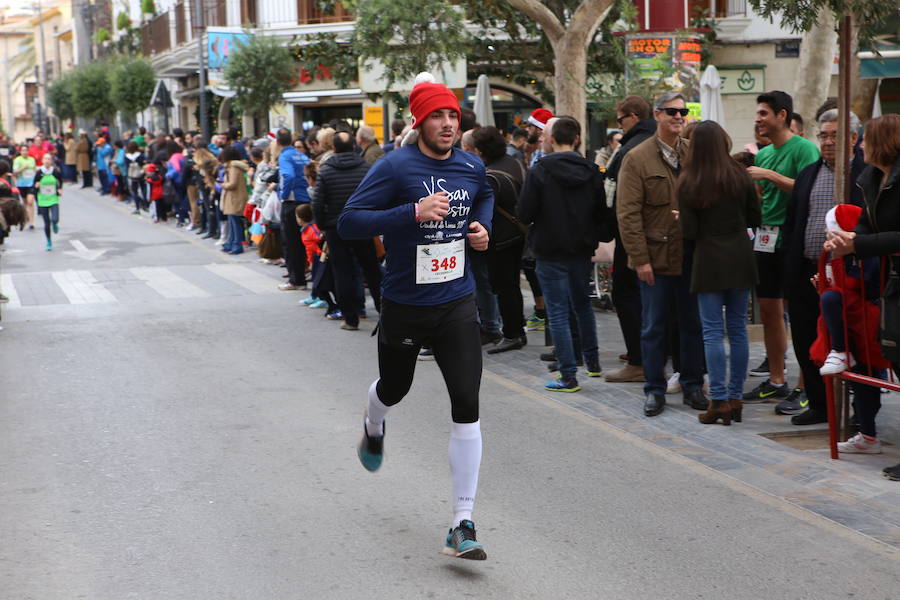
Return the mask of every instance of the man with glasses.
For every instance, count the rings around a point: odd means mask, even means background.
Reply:
[[[787,398],[775,406],[776,413],[794,415],[791,420],[794,425],[808,425],[827,422],[825,387],[818,367],[810,360],[809,348],[817,336],[817,323],[820,312],[819,295],[808,279],[818,271],[818,261],[825,239],[825,214],[835,205],[834,186],[838,122],[838,109],[830,109],[818,118],[818,137],[822,156],[797,174],[793,185],[790,203],[784,227],[785,297],[788,301],[788,306],[793,346],[804,379],[807,403],[801,398]],[[861,159],[853,158],[849,176],[854,183],[865,165]],[[856,114],[850,113],[851,145],[855,145],[860,122]],[[851,202],[863,207],[860,189],[853,184]],[[857,395],[870,393],[879,394],[878,387],[858,386],[855,390]]]
[[[764,335],[769,377],[751,391],[744,394],[743,401],[747,403],[777,402],[788,397],[791,390],[785,381],[785,353],[787,349],[787,338],[784,317],[785,252],[783,246],[784,235],[782,231],[789,206],[795,178],[806,167],[819,159],[819,152],[814,143],[791,132],[790,125],[793,112],[792,97],[783,91],[773,91],[758,96],[756,122],[759,133],[769,138],[772,143],[759,150],[753,166],[748,168],[749,173],[758,186],[761,196],[762,222],[756,233],[754,245],[759,277],[756,289]],[[766,369],[762,366],[753,371],[764,373]]]
[[[617,214],[620,234],[629,262],[639,278],[642,307],[641,347],[645,385],[644,415],[656,416],[664,410],[666,389],[665,366],[667,357],[666,322],[670,307],[674,304],[678,315],[680,378],[685,403],[698,411],[706,409],[709,402],[702,389],[703,377],[703,343],[696,296],[689,292],[693,245],[683,239],[680,225],[677,220],[678,203],[675,185],[686,155],[689,142],[681,137],[688,111],[683,96],[677,92],[666,92],[657,99],[654,114],[657,124],[656,134],[633,149],[623,160],[617,186]]]
[[[628,258],[616,225],[613,267],[613,281],[612,298],[626,347],[625,365],[620,369],[606,373],[605,378],[607,382],[637,382],[644,381],[640,337],[641,329],[641,301],[639,281],[635,272],[628,264]],[[651,106],[643,97],[632,95],[625,98],[616,106],[617,120],[624,133],[620,141],[620,147],[610,161],[605,174],[605,183],[607,198],[612,198],[612,207],[614,212],[616,207],[615,195],[616,185],[623,159],[631,150],[656,133],[657,121],[651,117]]]

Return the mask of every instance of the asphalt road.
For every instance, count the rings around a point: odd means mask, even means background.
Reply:
[[[450,516],[447,453],[450,405],[435,363],[420,363],[411,395],[390,414],[384,468],[374,475],[363,470],[355,455],[367,387],[377,373],[372,318],[357,332],[344,332],[318,312],[295,305],[305,292],[276,292],[280,269],[256,264],[251,255],[229,258],[192,234],[129,215],[127,209],[92,193],[69,189],[63,201],[60,237],[53,252],[44,252],[40,231],[15,233],[0,261],[5,284],[13,283],[17,298],[3,309],[0,364],[0,599],[354,599],[359,598],[836,599],[894,600],[900,595],[900,558],[895,550],[552,401],[543,395],[487,371],[482,386],[483,465],[474,521],[489,558],[481,564],[440,555]]]

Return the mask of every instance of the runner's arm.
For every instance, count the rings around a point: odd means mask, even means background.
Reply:
[[[412,201],[392,206],[398,196],[402,193],[398,178],[389,160],[381,159],[374,164],[345,205],[338,220],[338,232],[341,237],[347,239],[367,239],[386,233],[393,229],[408,226],[415,223],[415,209]]]

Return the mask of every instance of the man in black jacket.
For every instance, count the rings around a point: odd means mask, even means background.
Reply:
[[[535,223],[531,234],[536,263],[536,272],[544,293],[560,376],[544,385],[548,391],[574,392],[579,390],[576,377],[576,363],[569,321],[570,305],[574,312],[580,333],[583,357],[588,376],[597,377],[601,375],[599,362],[595,319],[588,289],[592,257],[599,241],[601,228],[608,216],[602,178],[597,166],[576,152],[580,142],[580,125],[573,117],[562,117],[549,120],[544,132],[544,157],[528,172],[519,202],[518,217],[525,224]]]
[[[639,282],[635,271],[627,266],[627,256],[619,234],[617,221],[613,218],[612,225],[615,229],[615,244],[613,267],[613,281],[612,298],[625,342],[627,361],[623,368],[606,374],[605,378],[607,382],[644,382],[640,341],[642,309]],[[645,99],[639,96],[628,96],[616,106],[617,121],[625,133],[620,141],[621,145],[610,161],[605,176],[608,182],[612,182],[613,186],[607,185],[607,190],[613,189],[624,157],[633,148],[655,134],[658,125],[651,115],[651,107]],[[613,215],[615,211],[615,196],[613,196]]]
[[[825,387],[817,365],[810,360],[809,349],[817,336],[817,323],[820,312],[819,295],[809,281],[818,270],[818,260],[826,237],[824,216],[834,204],[834,167],[837,143],[838,111],[834,109],[822,114],[818,121],[818,136],[822,158],[801,171],[795,180],[790,204],[784,227],[785,265],[785,297],[788,301],[788,311],[794,351],[802,372],[808,405],[804,405],[801,398],[791,397],[775,406],[776,413],[794,415],[791,420],[794,425],[809,425],[827,422]],[[851,164],[851,183],[855,182],[864,165],[860,157],[855,157]],[[856,145],[859,118],[851,112],[851,142]],[[851,185],[853,203],[862,206],[862,199],[857,186]]]
[[[351,240],[342,238],[337,231],[337,221],[345,204],[368,172],[370,165],[360,156],[355,153],[352,135],[346,132],[337,132],[334,137],[334,153],[319,170],[312,202],[313,213],[317,225],[324,233],[329,252],[329,258],[335,283],[338,303],[344,320],[342,329],[354,331],[358,329],[360,312],[366,299],[359,294],[361,286],[357,276],[357,263],[360,267],[374,302],[376,310],[380,310],[380,296],[382,273],[379,265],[373,239]]]

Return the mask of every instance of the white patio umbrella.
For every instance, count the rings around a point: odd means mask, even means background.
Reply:
[[[475,113],[477,122],[482,126],[495,126],[495,122],[493,114],[490,85],[487,76],[483,74],[478,76],[473,109]]]
[[[721,91],[721,79],[715,66],[709,65],[704,72],[700,82],[701,119],[706,120],[711,120],[716,122],[724,128],[725,126],[725,117]]]

